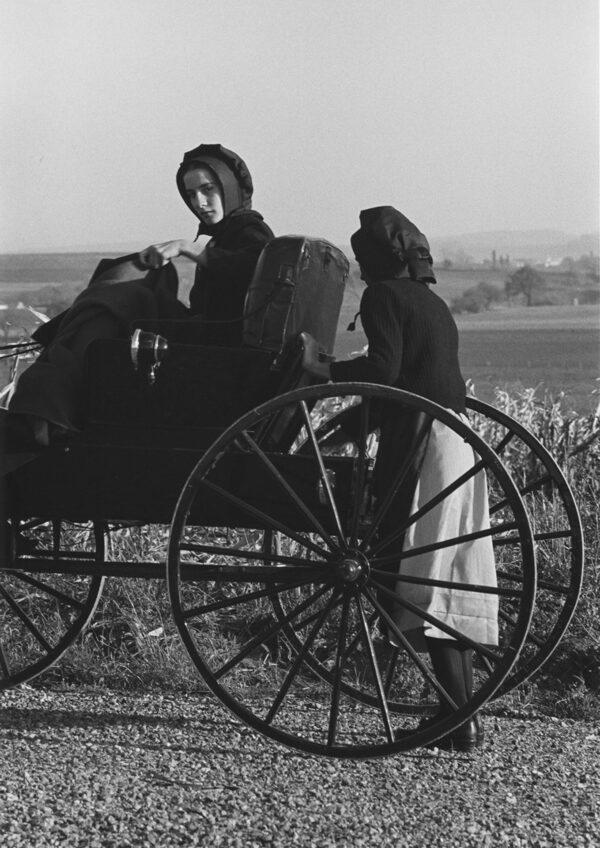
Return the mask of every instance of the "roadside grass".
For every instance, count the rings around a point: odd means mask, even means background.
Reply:
[[[600,719],[600,443],[597,420],[592,416],[578,416],[565,410],[560,400],[528,390],[515,394],[497,390],[494,406],[517,420],[538,438],[562,468],[579,508],[586,546],[586,566],[580,599],[568,630],[550,660],[530,679],[489,706],[488,710],[551,715],[579,719]],[[39,684],[49,681],[137,689],[161,689],[189,692],[206,691],[206,686],[192,664],[173,623],[165,582],[159,579],[109,578],[98,609],[86,633],[70,648],[57,665],[38,678]],[[111,558],[126,561],[165,560],[168,531],[166,526],[129,527],[110,534]],[[250,672],[232,684],[242,687],[253,686],[258,691],[269,688],[274,659],[271,651],[260,647],[249,659]],[[216,616],[204,616],[198,638],[211,657],[227,651],[227,635]],[[250,621],[245,606],[245,618],[230,623],[236,637],[250,638],[270,615],[267,602],[255,603]],[[552,560],[552,579],[568,583],[569,552],[562,541],[541,554]],[[562,526],[561,505],[545,490],[541,501],[527,506],[543,512],[544,527]],[[524,484],[530,472],[520,453],[503,457],[516,478]],[[492,423],[479,422],[476,430],[492,445],[496,432]],[[251,532],[212,528],[212,543],[218,543],[218,534],[228,535],[228,544],[232,543],[231,534]],[[542,606],[535,613],[543,631],[545,624]],[[261,534],[256,534],[256,546],[263,544]],[[549,606],[548,615],[556,614]]]
[[[554,653],[535,675],[511,693],[499,699],[498,704],[511,709],[527,709],[544,714],[582,719],[600,719],[600,454],[599,421],[597,415],[580,416],[565,410],[562,399],[555,399],[547,393],[541,397],[531,388],[518,393],[496,390],[494,406],[510,415],[536,436],[553,457],[563,473],[572,492],[579,511],[583,532],[585,556],[582,588],[572,621]],[[568,549],[562,549],[562,554],[554,564],[552,578],[567,583]],[[543,493],[543,507],[551,512],[557,511],[557,526],[562,526],[564,517],[558,503]],[[540,543],[538,553],[540,570],[548,566],[543,561],[544,543]],[[517,478],[523,471],[521,466],[511,467],[509,461],[509,468]]]

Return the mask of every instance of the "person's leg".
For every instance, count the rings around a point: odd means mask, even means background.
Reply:
[[[155,271],[140,270],[135,255],[101,262],[87,287],[58,321],[50,322],[52,332],[44,333],[43,327],[34,337],[45,346],[44,353],[19,377],[8,407],[15,426],[37,445],[47,446],[54,436],[62,432],[77,431],[82,426],[81,407],[86,349],[94,339],[126,338],[134,320],[179,317],[188,310],[177,300],[177,271],[170,265]]]
[[[123,331],[120,323],[110,312],[90,308],[87,313],[80,310],[78,322],[72,322],[66,317],[55,338],[37,360],[20,376],[14,393],[9,402],[8,409],[14,424],[32,436],[35,444],[47,446],[54,435],[62,431],[77,430],[80,424],[79,404],[84,370],[84,354],[90,343],[96,338],[119,338]]]
[[[464,706],[473,695],[473,649],[450,639],[441,639],[426,637],[426,644],[435,676],[448,695],[458,707]],[[484,740],[483,726],[477,713],[472,719],[433,744],[441,748],[468,751],[481,746]],[[440,715],[448,714],[453,709],[440,694]]]
[[[472,649],[463,646],[454,640],[448,639],[430,638],[426,637],[426,643],[435,676],[452,700],[459,706],[463,706],[471,697],[472,673],[468,677],[468,672],[472,667]],[[449,707],[440,694],[440,704],[442,712],[449,712]]]

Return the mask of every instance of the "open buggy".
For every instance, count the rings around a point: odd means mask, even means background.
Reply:
[[[312,385],[301,367],[302,333],[314,335],[325,355],[331,355],[349,266],[343,254],[326,241],[292,236],[275,239],[262,253],[246,302],[243,347],[233,349],[197,343],[197,325],[175,322],[138,326],[129,341],[97,340],[88,349],[87,424],[83,432],[48,448],[6,478],[6,535],[0,566],[0,689],[26,682],[52,665],[84,629],[95,611],[106,577],[166,578],[175,625],[193,662],[213,693],[248,726],[295,749],[335,757],[367,757],[390,754],[425,745],[458,727],[489,701],[523,682],[546,661],[558,643],[574,611],[582,579],[582,536],[577,507],[559,468],[539,442],[513,419],[475,398],[467,399],[471,427],[433,402],[397,389],[363,383]],[[427,552],[469,544],[482,534],[492,537],[498,587],[436,581],[455,592],[491,592],[499,602],[500,645],[479,644],[403,599],[402,585],[437,582],[402,572],[398,563]],[[387,414],[419,413],[412,449],[418,450],[432,419],[442,421],[473,448],[474,465],[389,533],[386,517],[410,467],[411,456],[395,470],[388,494],[373,498],[372,482],[378,447],[377,419],[382,409]],[[460,708],[445,691],[425,655],[417,652],[396,623],[392,609],[407,609],[475,651],[473,696]],[[428,538],[417,547],[398,552],[398,540],[469,479],[484,470],[488,480],[490,529],[452,538]],[[152,561],[114,561],[110,538],[123,527],[170,524],[168,548]],[[418,718],[436,712],[439,697],[447,706],[447,717],[420,729]]]

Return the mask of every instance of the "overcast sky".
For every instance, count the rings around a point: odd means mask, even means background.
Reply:
[[[2,0],[0,7],[0,252],[103,244],[145,244],[195,233],[194,220],[175,191],[174,174],[184,152],[202,142],[219,142],[243,155],[255,179],[255,205],[277,233],[306,233],[346,244],[363,207],[394,204],[431,237],[484,230],[553,228],[577,235],[598,229],[598,0]]]

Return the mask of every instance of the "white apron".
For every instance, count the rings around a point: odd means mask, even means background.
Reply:
[[[404,598],[475,641],[487,645],[498,645],[498,600],[497,595],[397,582],[395,591]],[[441,540],[448,539],[490,528],[486,471],[481,471],[461,486],[409,528],[406,533],[403,548],[404,552]],[[478,539],[401,560],[400,574],[463,583],[469,583],[493,587],[497,585],[492,537]],[[456,433],[438,420],[434,419],[411,508],[411,514],[415,513],[445,487],[471,468],[479,459],[470,446]],[[396,604],[394,615],[396,623],[418,650],[425,650],[424,636],[449,639],[453,637]],[[461,421],[468,423],[466,417],[461,415]]]

